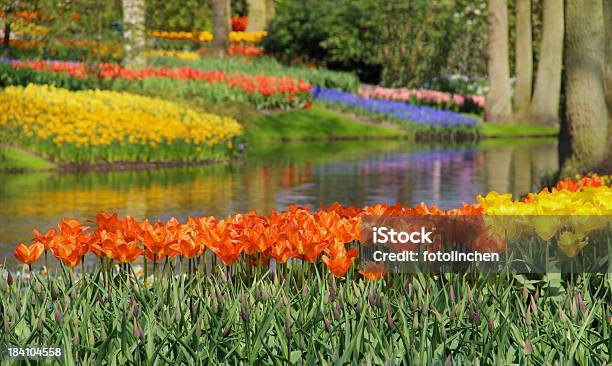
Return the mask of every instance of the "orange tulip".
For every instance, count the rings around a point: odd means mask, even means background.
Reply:
[[[120,263],[132,263],[142,254],[142,250],[138,246],[136,241],[127,242],[123,239],[119,239],[116,245],[113,249],[112,255],[113,259]]]
[[[14,252],[15,257],[20,261],[25,264],[30,265],[34,263],[41,255],[44,251],[44,245],[37,242],[29,246],[22,243],[18,244],[16,249]]]
[[[51,243],[54,237],[56,236],[57,232],[55,228],[53,228],[49,230],[44,234],[40,233],[37,229],[33,230],[33,232],[35,236],[32,240],[32,243],[41,243],[44,247],[46,249],[51,249]]]

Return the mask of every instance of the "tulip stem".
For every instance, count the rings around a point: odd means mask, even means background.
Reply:
[[[156,274],[156,270],[157,264],[156,266],[157,253],[154,253],[153,258],[153,286],[155,286]]]

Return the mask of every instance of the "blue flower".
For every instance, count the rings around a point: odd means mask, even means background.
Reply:
[[[440,110],[426,106],[417,106],[395,101],[376,99],[364,99],[356,95],[336,89],[327,89],[318,87],[314,87],[312,91],[315,100],[319,100],[334,104],[339,104],[346,107],[356,108],[360,108],[372,113],[381,114],[389,118],[404,121],[418,125],[436,127],[447,127],[462,126],[473,127],[479,124],[477,120],[452,111]]]

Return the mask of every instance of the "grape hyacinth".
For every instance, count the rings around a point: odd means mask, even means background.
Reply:
[[[337,104],[347,107],[362,109],[368,112],[377,114],[381,114],[388,118],[404,121],[423,126],[440,127],[454,127],[458,126],[475,127],[479,122],[475,119],[452,111],[440,110],[426,106],[416,106],[401,102],[387,100],[369,99],[363,99],[356,95],[336,89],[327,89],[318,87],[314,87],[312,91],[315,100],[318,100],[333,104]]]

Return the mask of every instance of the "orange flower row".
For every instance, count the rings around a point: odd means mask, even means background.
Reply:
[[[274,210],[268,215],[259,215],[254,211],[227,217],[224,221],[209,217],[189,218],[185,224],[172,217],[167,223],[160,222],[139,221],[131,217],[120,219],[117,214],[99,213],[91,223],[96,225],[94,229],[76,220],[64,220],[58,227],[43,234],[36,230],[30,246],[20,243],[14,253],[18,260],[30,266],[47,250],[69,267],[73,267],[79,264],[86,254],[91,253],[101,258],[106,257],[118,263],[131,263],[144,256],[150,260],[160,260],[179,256],[190,259],[204,255],[208,249],[226,265],[233,264],[241,258],[248,263],[267,265],[272,258],[278,263],[284,263],[291,259],[297,259],[313,262],[320,260],[338,277],[345,276],[358,254],[355,248],[348,249],[346,244],[360,240],[361,221],[364,216],[484,215],[484,209],[478,204],[465,204],[460,208],[443,210],[435,206],[428,207],[424,203],[412,208],[397,205],[379,204],[363,208],[353,206],[343,207],[337,203],[329,207],[315,211],[291,206],[289,210],[278,213]],[[553,190],[567,190],[575,192],[585,187],[599,187],[603,185],[601,177],[594,176],[575,180],[566,180],[559,183]],[[476,245],[492,249],[499,248],[500,242],[481,242],[475,241]],[[380,272],[369,271],[361,273],[367,278],[379,278]],[[478,232],[476,224],[475,229],[466,232]]]
[[[284,263],[293,258],[313,262],[321,259],[336,276],[344,276],[353,263],[357,255],[356,248],[347,249],[346,244],[360,239],[360,225],[362,215],[380,215],[481,214],[481,209],[476,205],[466,205],[460,209],[444,211],[434,206],[428,207],[422,204],[415,208],[406,208],[397,204],[393,206],[382,204],[360,209],[353,206],[343,207],[336,203],[327,209],[323,208],[314,212],[293,206],[287,211],[279,213],[272,211],[270,215],[257,215],[254,211],[220,220],[213,217],[189,218],[185,224],[173,218],[166,223],[159,221],[153,224],[148,220],[138,221],[131,217],[120,219],[117,214],[99,213],[93,222],[95,230],[77,220],[66,220],[44,234],[34,229],[34,237],[30,246],[20,243],[14,253],[17,259],[31,266],[46,250],[69,267],[77,266],[85,255],[90,253],[100,257],[106,257],[118,263],[132,263],[143,255],[150,260],[159,260],[181,256],[189,259],[204,255],[207,250],[212,251],[226,266],[235,263],[241,256],[249,263],[267,265],[272,258],[278,263]]]

